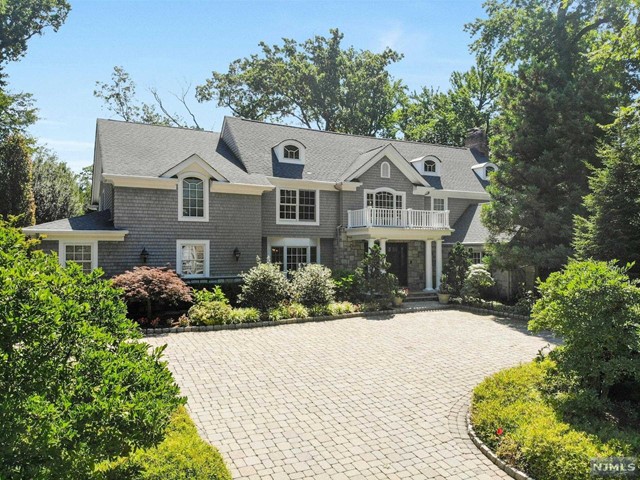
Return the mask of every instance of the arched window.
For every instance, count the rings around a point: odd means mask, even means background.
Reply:
[[[381,174],[380,172],[381,178],[390,178],[390,166],[388,162],[383,162],[381,165]]]
[[[194,177],[187,177],[182,180],[182,217],[187,218],[204,218],[205,214],[204,193],[204,182],[202,179]]]
[[[424,163],[424,171],[426,172],[430,172],[435,173],[436,171],[436,162],[433,160],[425,160]]]
[[[294,145],[284,145],[283,155],[285,159],[299,160],[300,158],[300,148]]]
[[[392,191],[383,190],[381,191],[366,190],[366,207],[371,207],[383,209],[403,209],[404,199],[404,194]]]

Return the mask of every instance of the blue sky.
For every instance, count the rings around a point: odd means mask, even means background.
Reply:
[[[41,120],[31,128],[31,133],[54,150],[76,171],[92,162],[96,118],[114,118],[93,95],[96,80],[107,81],[115,65],[123,66],[135,80],[140,99],[150,101],[147,87],[155,87],[169,100],[169,92],[180,92],[183,85],[203,83],[213,70],[225,71],[232,60],[258,52],[257,42],[278,43],[282,37],[304,40],[315,35],[327,35],[330,28],[337,27],[345,33],[344,45],[379,51],[388,46],[404,54],[405,58],[391,69],[393,75],[404,80],[411,89],[430,86],[446,89],[451,71],[467,69],[474,61],[468,50],[469,36],[463,29],[464,24],[484,14],[479,0],[426,0],[422,1],[376,0],[321,1],[307,0],[218,1],[156,0],[71,0],[72,9],[67,21],[57,33],[48,30],[44,36],[31,39],[26,57],[8,66],[12,90],[34,93]],[[219,130],[226,112],[212,103],[198,104],[193,100],[194,108],[201,125],[206,129]]]

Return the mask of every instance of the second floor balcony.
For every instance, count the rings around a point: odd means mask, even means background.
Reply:
[[[390,209],[382,208],[369,207],[361,209],[348,211],[348,228],[386,227],[391,228],[414,229],[431,229],[438,230],[449,229],[449,211],[418,210],[410,209]]]

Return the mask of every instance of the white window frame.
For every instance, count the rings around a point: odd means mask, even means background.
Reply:
[[[272,261],[271,256],[271,250],[278,247],[283,248],[283,272],[288,273],[287,256],[287,248],[307,248],[307,264],[310,264],[311,247],[316,247],[316,264],[321,264],[321,255],[320,238],[295,238],[273,237],[269,237],[267,240],[267,253],[270,261]]]
[[[417,169],[421,175],[426,176],[441,176],[441,172],[442,162],[439,158],[434,155],[427,155],[411,162],[418,162]],[[426,171],[425,166],[425,161],[433,161],[435,164],[435,172]]]
[[[305,156],[305,152],[306,148],[302,143],[296,140],[292,139],[288,139],[273,147],[273,148],[277,158],[280,163],[286,163],[300,165],[304,165],[306,160]],[[299,159],[284,158],[284,147],[289,145],[297,147],[299,150]]]
[[[98,240],[79,240],[59,240],[59,252],[58,256],[60,265],[65,267],[67,262],[66,255],[66,246],[91,246],[91,269],[94,270],[98,267]]]
[[[176,273],[184,278],[208,278],[210,275],[210,240],[188,240],[180,239],[176,241]],[[182,272],[182,247],[188,245],[204,245],[204,273],[196,275],[184,275]]]
[[[382,162],[380,167],[381,171],[380,174],[381,178],[390,178],[391,174],[391,170],[389,162],[384,161],[386,162]]]
[[[376,189],[364,189],[364,199],[363,204],[364,208],[367,208],[367,194],[374,194],[374,205],[375,203],[375,194],[381,192],[386,192],[390,193],[394,195],[394,210],[396,202],[395,196],[402,196],[402,205],[404,210],[408,209],[406,201],[406,192],[398,191],[391,188],[385,187],[381,187]]]
[[[446,211],[449,209],[448,206],[448,197],[433,196],[432,198],[431,196],[430,210],[435,211],[435,199],[437,198],[443,200],[444,200],[444,210],[441,211]]]
[[[209,222],[209,193],[210,189],[208,177],[200,173],[194,172],[186,172],[178,176],[178,220],[188,222]],[[187,178],[197,178],[203,181],[203,209],[204,217],[192,217],[183,215],[183,181]]]
[[[276,189],[276,224],[281,225],[297,225],[318,226],[320,223],[320,190],[308,188],[300,188],[278,187]],[[297,201],[296,206],[296,217],[298,217],[299,209],[300,190],[307,191],[315,191],[315,221],[302,221],[297,219],[280,219],[280,199],[281,197],[280,192],[283,190],[297,191],[296,196]]]

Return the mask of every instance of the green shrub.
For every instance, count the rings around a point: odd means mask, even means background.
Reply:
[[[353,304],[347,301],[343,301],[341,302],[334,302],[328,305],[326,310],[328,315],[338,315],[357,312],[359,311],[358,305]]]
[[[310,315],[308,309],[302,305],[298,303],[293,302],[289,304],[282,304],[275,308],[269,311],[268,316],[269,320],[274,321],[295,318],[308,318]]]
[[[196,305],[208,302],[220,302],[224,303],[229,304],[229,302],[220,285],[215,285],[212,290],[203,289],[195,290],[192,293],[193,300]]]
[[[166,431],[166,439],[155,448],[138,451],[131,456],[101,467],[102,472],[97,476],[101,480],[120,480],[124,479],[135,480],[186,480],[190,479],[207,480],[231,480],[231,475],[217,449],[207,443],[199,437],[195,426],[184,408],[180,407],[174,414]]]
[[[495,285],[495,282],[490,273],[484,265],[480,264],[474,264],[469,267],[467,275],[465,279],[463,287],[460,293],[464,299],[473,298],[481,298],[488,289]]]
[[[333,270],[332,277],[334,281],[335,293],[335,298],[340,301],[345,301],[356,302],[359,300],[360,290],[356,282],[355,272],[346,270]]]
[[[143,267],[134,267],[132,271],[127,271],[112,278],[114,286],[123,290],[123,297],[129,307],[130,312],[140,311],[148,319],[152,319],[157,313],[165,310],[169,307],[175,307],[192,303],[191,290],[179,276],[172,270],[165,268]],[[134,315],[135,319],[141,315]]]
[[[612,386],[625,382],[640,384],[640,291],[635,280],[631,282],[627,274],[628,267],[622,268],[611,263],[591,261],[570,261],[563,271],[552,273],[547,280],[539,284],[540,298],[534,306],[529,326],[532,331],[550,330],[563,338],[563,345],[555,349],[552,354],[558,365],[559,372],[566,376],[567,382],[592,391],[602,398],[607,398]]]
[[[254,323],[260,321],[260,311],[255,308],[235,308],[230,311],[228,318],[228,323],[234,324],[243,323]]]
[[[331,277],[331,271],[323,265],[315,264],[307,264],[294,271],[291,276],[291,290],[293,299],[297,302],[307,307],[324,306],[333,301],[335,292],[334,283]]]
[[[360,263],[355,273],[355,283],[359,292],[358,297],[367,301],[377,303],[385,307],[391,304],[394,293],[399,285],[396,276],[389,272],[390,264],[378,245],[374,245]]]
[[[233,311],[232,307],[226,303],[221,301],[211,301],[197,304],[190,308],[188,314],[192,325],[203,325],[207,326],[212,325],[220,325],[230,323],[230,319]]]
[[[486,379],[474,389],[472,404],[472,422],[477,435],[504,460],[539,480],[577,480],[590,478],[589,458],[612,456],[636,456],[640,451],[640,433],[618,430],[612,422],[606,426],[597,422],[589,415],[583,419],[593,433],[588,433],[563,420],[561,413],[544,394],[550,373],[555,370],[554,362],[548,359],[540,362],[534,362],[502,371]]]
[[[443,273],[447,279],[447,285],[448,291],[443,293],[449,293],[456,296],[460,296],[470,267],[472,264],[471,255],[467,249],[459,242],[457,242],[449,253],[446,265],[444,266]]]
[[[62,268],[55,256],[32,250],[33,242],[28,242],[18,230],[0,221],[0,381],[0,478],[13,480],[54,478],[60,480],[90,478],[97,464],[128,455],[132,449],[152,447],[162,441],[171,415],[184,400],[179,397],[179,390],[161,357],[163,348],[151,348],[141,340],[139,328],[126,317],[126,306],[121,299],[122,291],[114,288],[111,282],[100,279],[100,270],[86,276],[76,263]]]
[[[289,298],[290,292],[290,287],[289,283],[277,264],[267,263],[261,263],[258,257],[258,263],[246,273],[242,275],[244,282],[242,286],[242,292],[239,298],[242,305],[256,308],[263,313],[275,308],[281,303]]]

